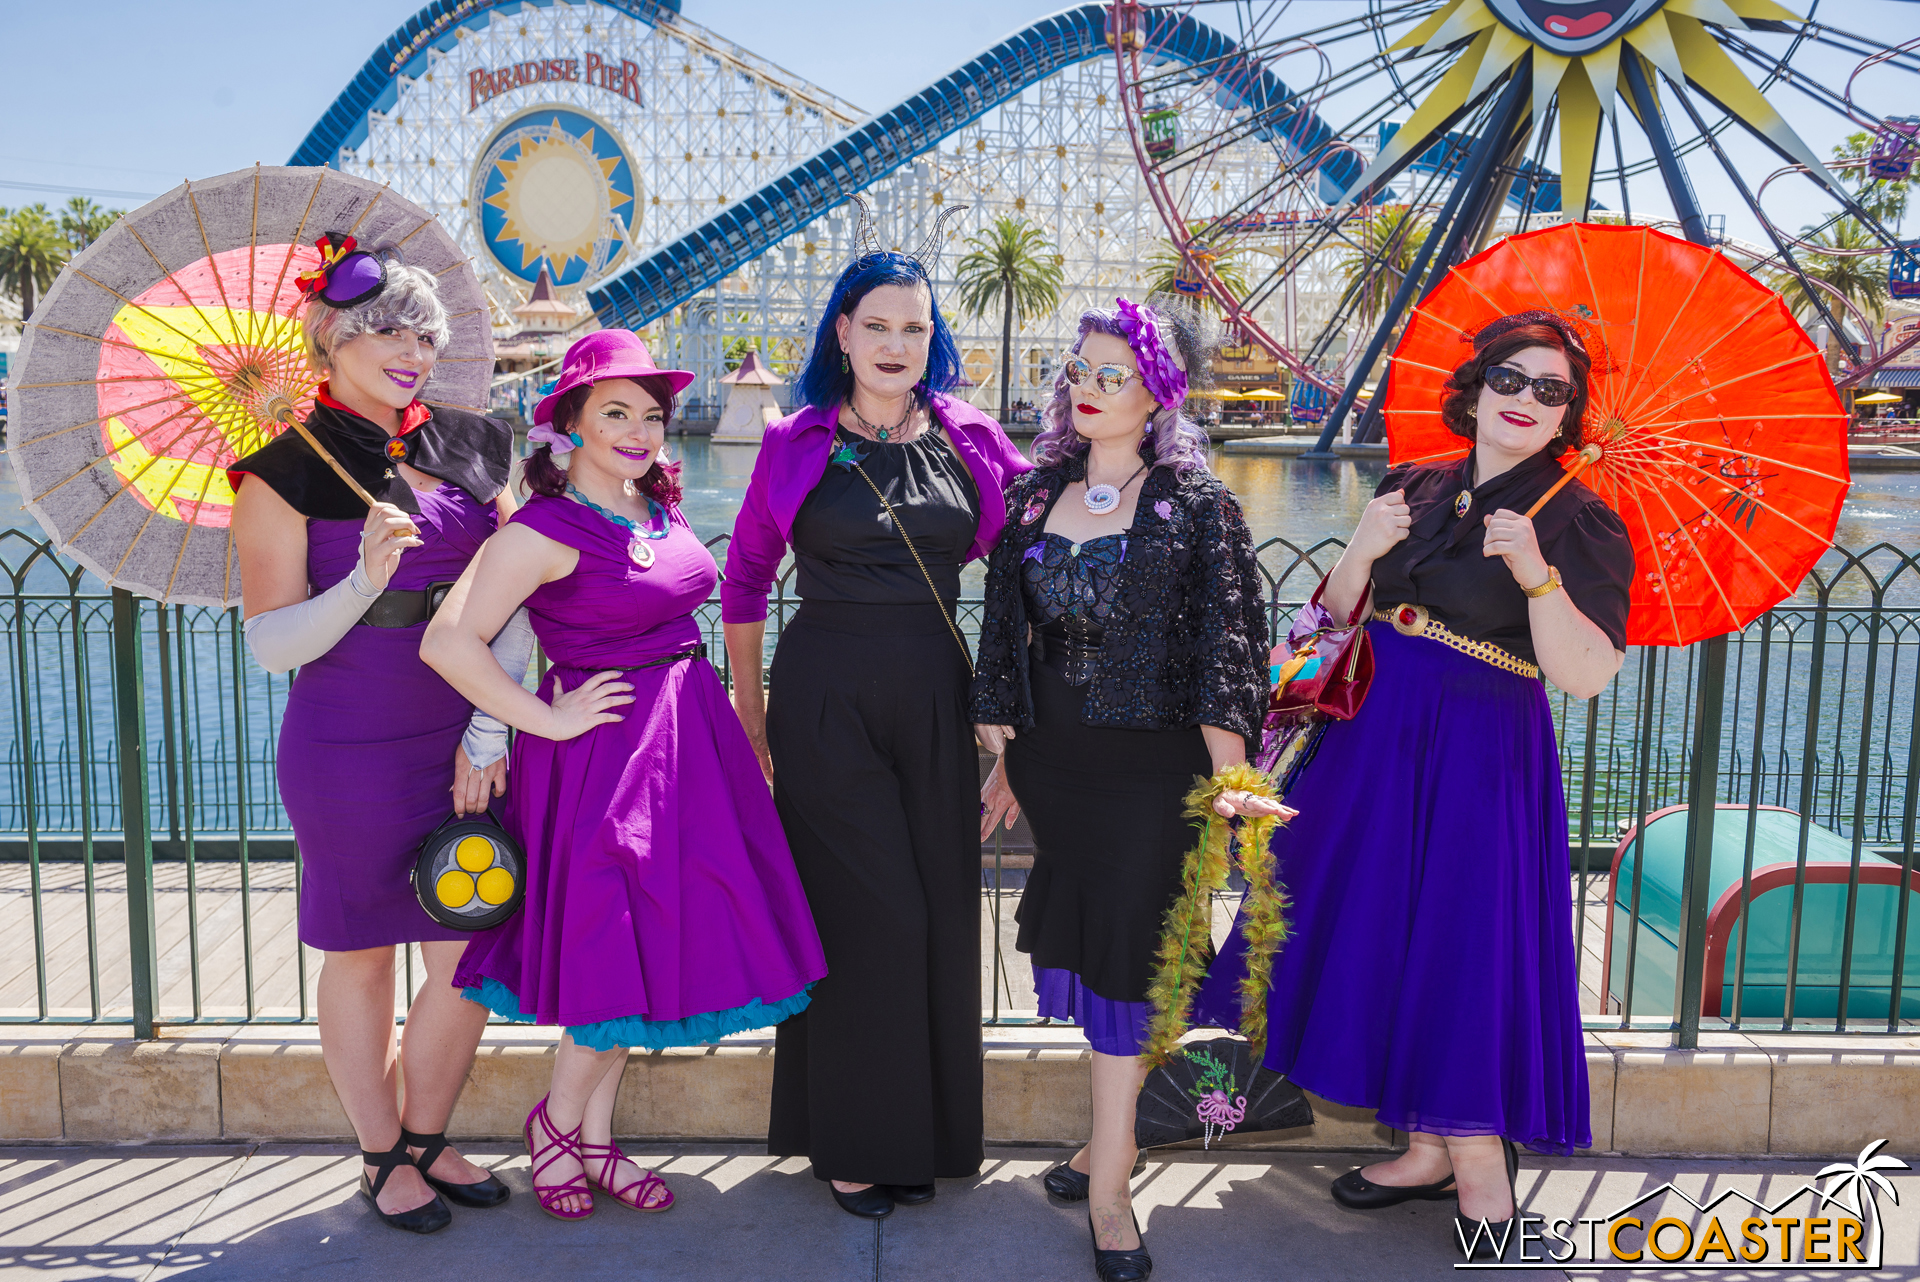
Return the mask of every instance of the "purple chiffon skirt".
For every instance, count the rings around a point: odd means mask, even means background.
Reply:
[[[1094,1051],[1113,1056],[1137,1056],[1145,1039],[1153,1010],[1151,1003],[1105,999],[1087,988],[1073,971],[1033,966],[1033,975],[1040,1016],[1079,1025]]]
[[[1406,637],[1379,623],[1370,625],[1377,674],[1358,716],[1331,725],[1287,801],[1301,813],[1273,839],[1279,877],[1287,892],[1289,934],[1274,963],[1266,1064],[1303,1088],[1340,1104],[1377,1110],[1379,1121],[1397,1129],[1443,1135],[1499,1135],[1550,1154],[1591,1146],[1588,1088],[1572,933],[1567,819],[1553,725],[1545,687],[1425,638]],[[1196,1022],[1235,1026],[1245,947],[1237,929],[1211,970],[1196,1007]]]

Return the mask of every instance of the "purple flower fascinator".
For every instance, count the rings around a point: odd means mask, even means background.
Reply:
[[[1116,298],[1117,322],[1134,354],[1145,386],[1162,407],[1173,408],[1183,403],[1188,391],[1188,378],[1162,339],[1158,326],[1159,316],[1151,307],[1142,307],[1122,296]]]

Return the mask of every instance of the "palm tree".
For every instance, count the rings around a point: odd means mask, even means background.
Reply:
[[[1024,219],[1002,214],[980,235],[968,237],[965,242],[970,251],[958,264],[959,308],[963,314],[979,319],[998,303],[1003,313],[1002,374],[999,417],[1004,421],[1010,416],[1011,342],[1016,312],[1023,317],[1037,317],[1050,313],[1059,306],[1062,284],[1062,258],[1037,226]]]
[[[1432,219],[1403,206],[1388,209],[1348,224],[1353,245],[1344,255],[1339,267],[1344,292],[1358,285],[1361,316],[1382,314],[1410,268],[1428,234]]]
[[[90,199],[80,196],[71,197],[60,214],[60,228],[73,254],[77,254],[103,235],[124,212],[120,210],[103,210]]]
[[[44,203],[8,213],[0,223],[0,288],[20,299],[22,322],[30,318],[37,298],[50,287],[68,257],[63,239]]]
[[[1885,256],[1875,253],[1820,253],[1820,249],[1840,251],[1869,251],[1882,248],[1882,244],[1863,224],[1852,218],[1841,218],[1827,231],[1809,235],[1811,228],[1802,230],[1810,244],[1821,248],[1808,250],[1800,256],[1800,266],[1807,277],[1820,281],[1858,307],[1871,321],[1878,320],[1888,300],[1889,289]],[[1767,283],[1783,297],[1797,318],[1818,313],[1811,288],[1797,276],[1785,270],[1770,272]]]
[[[1202,308],[1217,310],[1217,303],[1209,292],[1180,289],[1183,280],[1190,286],[1195,283],[1195,274],[1185,254],[1175,247],[1170,239],[1160,238],[1148,257],[1148,295],[1178,292]],[[1207,263],[1212,276],[1235,298],[1243,298],[1248,290],[1243,267],[1233,250],[1215,252],[1196,242],[1190,246],[1192,257]]]

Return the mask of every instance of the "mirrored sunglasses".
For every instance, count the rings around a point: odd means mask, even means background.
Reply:
[[[1098,391],[1106,395],[1118,394],[1131,380],[1139,377],[1137,371],[1113,365],[1092,366],[1084,357],[1074,355],[1067,358],[1064,364],[1064,371],[1067,381],[1074,386],[1081,386],[1091,378]]]
[[[1484,376],[1484,384],[1498,395],[1513,396],[1530,385],[1537,402],[1546,407],[1560,407],[1569,404],[1578,390],[1570,382],[1551,378],[1531,378],[1522,371],[1503,365],[1488,368]]]

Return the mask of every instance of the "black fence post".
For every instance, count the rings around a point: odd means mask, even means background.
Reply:
[[[1705,963],[1706,930],[1711,894],[1711,870],[1722,738],[1728,638],[1723,634],[1700,643],[1691,767],[1688,785],[1688,837],[1682,884],[1678,948],[1680,969],[1676,1009],[1675,1046],[1686,1050],[1698,1047]]]
[[[115,731],[122,817],[123,851],[127,882],[130,967],[134,1036],[152,1040],[157,1003],[157,962],[152,850],[149,813],[139,599],[125,589],[112,590],[112,622]]]

